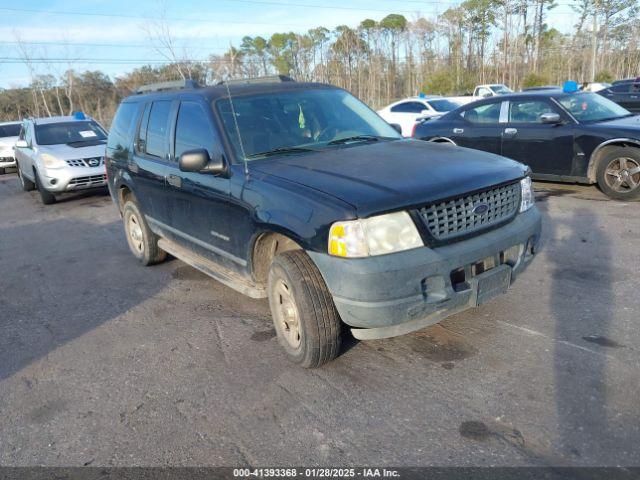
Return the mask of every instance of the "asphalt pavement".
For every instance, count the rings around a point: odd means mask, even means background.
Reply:
[[[248,299],[174,259],[153,267],[142,267],[128,251],[119,214],[107,194],[79,194],[45,207],[35,192],[22,192],[15,174],[0,175],[0,465],[112,466],[150,465],[213,466],[259,465],[336,466],[361,465],[510,465],[640,465],[640,276],[640,205],[609,201],[596,188],[537,183],[537,204],[543,215],[543,249],[507,295],[421,331],[392,339],[366,342],[347,341],[340,358],[318,370],[305,370],[288,363],[277,342],[266,301]]]

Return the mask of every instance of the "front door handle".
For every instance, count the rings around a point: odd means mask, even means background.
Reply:
[[[507,128],[504,130],[504,134],[507,135],[512,136],[517,134],[518,132],[519,131],[515,128]]]
[[[460,128],[454,128],[453,131],[453,133],[458,134],[462,134],[464,131],[464,129]]]
[[[182,181],[181,177],[171,174],[166,177],[166,179],[167,183],[175,187],[180,188],[181,188]]]

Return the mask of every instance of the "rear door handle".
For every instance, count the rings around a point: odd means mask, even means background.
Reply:
[[[166,177],[167,184],[168,183],[173,186],[179,188],[181,188],[182,178],[176,175],[171,174]]]
[[[504,134],[512,136],[517,134],[518,132],[519,131],[515,128],[507,128],[504,130]]]
[[[454,128],[453,131],[453,133],[458,134],[462,134],[464,131],[464,129],[460,128]]]

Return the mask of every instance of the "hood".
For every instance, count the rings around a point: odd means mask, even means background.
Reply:
[[[328,194],[352,205],[361,217],[428,203],[437,200],[460,195],[523,177],[527,170],[526,166],[506,158],[484,152],[447,145],[408,139],[409,140],[387,141],[314,152],[306,154],[273,158],[250,164],[250,168],[266,174],[276,176]]]
[[[636,135],[640,134],[640,115],[635,115],[622,118],[611,120],[599,122],[595,122],[588,125],[596,127],[604,127],[604,128],[620,130],[620,129],[636,131]]]
[[[13,136],[11,137],[0,137],[0,148],[3,148],[8,147],[12,149],[19,137],[17,136]]]
[[[80,147],[74,147],[64,144],[59,144],[57,145],[42,145],[37,147],[39,153],[47,153],[63,160],[67,160],[105,156],[106,144]]]

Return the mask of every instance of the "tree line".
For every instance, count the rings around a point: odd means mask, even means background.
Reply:
[[[569,78],[579,81],[610,81],[616,78],[636,77],[640,72],[640,19],[638,15],[640,0],[569,0],[576,20],[573,32],[563,33],[547,24],[559,4],[554,0],[467,0],[433,17],[390,14],[379,21],[364,19],[357,27],[339,26],[332,30],[320,26],[305,33],[276,33],[267,38],[260,36],[245,36],[240,43],[221,54],[212,54],[205,60],[195,60],[187,48],[178,50],[167,21],[150,28],[150,43],[165,60],[165,64],[142,66],[114,79],[99,71],[78,72],[72,64],[60,75],[39,72],[47,58],[35,62],[24,43],[18,41],[18,50],[30,74],[29,87],[0,90],[0,120],[20,119],[26,116],[45,116],[67,114],[81,109],[108,126],[120,100],[143,84],[192,77],[202,84],[213,84],[227,79],[276,74],[289,75],[300,81],[327,82],[347,89],[375,108],[380,107],[396,99],[422,92],[437,94],[466,94],[478,83],[505,83],[513,88],[561,83]]]

